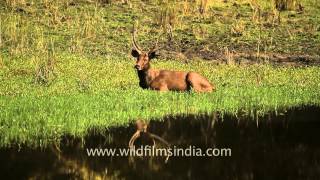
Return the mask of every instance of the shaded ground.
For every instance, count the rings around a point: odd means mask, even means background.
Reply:
[[[267,53],[259,53],[251,51],[239,53],[240,52],[226,50],[223,52],[213,52],[204,50],[200,50],[197,46],[197,48],[192,48],[183,52],[174,51],[168,48],[160,52],[160,56],[165,58],[172,59],[179,59],[187,63],[189,61],[196,58],[201,59],[208,61],[216,62],[218,64],[226,64],[233,65],[235,64],[240,65],[257,64],[262,63],[278,65],[285,66],[316,66],[320,65],[320,55],[313,55],[315,56],[304,54],[289,54]]]

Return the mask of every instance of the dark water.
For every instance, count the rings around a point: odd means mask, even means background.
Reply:
[[[68,137],[61,141],[60,152],[54,145],[42,150],[34,150],[23,148],[18,152],[14,149],[0,149],[0,174],[3,179],[162,179],[207,179],[270,180],[277,179],[282,180],[303,179],[320,179],[320,108],[310,106],[290,109],[282,113],[271,113],[263,117],[254,120],[249,117],[239,117],[224,115],[222,119],[218,112],[210,115],[179,117],[167,117],[164,122],[150,121],[148,131],[160,136],[172,145],[183,147],[192,145],[203,148],[232,148],[232,157],[171,157],[165,164],[165,157],[89,157],[86,152],[86,148],[97,147],[107,148],[112,147],[127,147],[129,139],[135,131],[134,126],[111,129],[104,136],[93,133],[83,141]]]

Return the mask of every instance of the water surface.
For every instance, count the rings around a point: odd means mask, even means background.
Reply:
[[[166,140],[172,145],[180,147],[185,147],[192,145],[203,148],[232,148],[232,157],[171,157],[166,163],[165,158],[157,157],[134,158],[126,157],[89,157],[86,152],[86,148],[98,147],[107,148],[127,147],[128,142],[135,130],[135,126],[112,128],[103,135],[92,133],[83,140],[70,137],[63,138],[58,149],[54,144],[45,149],[12,148],[0,150],[0,176],[9,179],[92,179],[100,178],[105,179],[209,179],[269,180],[274,179],[288,180],[297,179],[318,179],[320,175],[320,108],[311,106],[294,108],[278,113],[272,112],[263,117],[255,118],[248,116],[239,116],[226,115],[222,116],[217,112],[210,115],[201,115],[165,117],[164,121],[151,121],[148,130]]]

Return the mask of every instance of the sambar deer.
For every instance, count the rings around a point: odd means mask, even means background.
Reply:
[[[211,92],[215,89],[208,80],[199,74],[195,72],[172,71],[170,70],[161,70],[151,69],[150,60],[156,57],[156,51],[159,50],[157,43],[150,51],[143,51],[138,45],[136,41],[136,30],[134,25],[133,27],[132,38],[133,48],[130,54],[134,57],[137,58],[136,63],[134,67],[137,71],[139,79],[139,84],[141,88],[145,89],[149,89],[163,91],[170,91],[168,90],[177,91],[190,91],[191,89],[197,92]]]

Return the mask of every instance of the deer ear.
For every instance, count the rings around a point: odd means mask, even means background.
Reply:
[[[148,53],[149,59],[151,59],[158,57],[157,56],[155,51],[151,52]]]
[[[140,55],[138,51],[134,49],[132,49],[131,54],[133,57],[139,57],[139,55]]]

